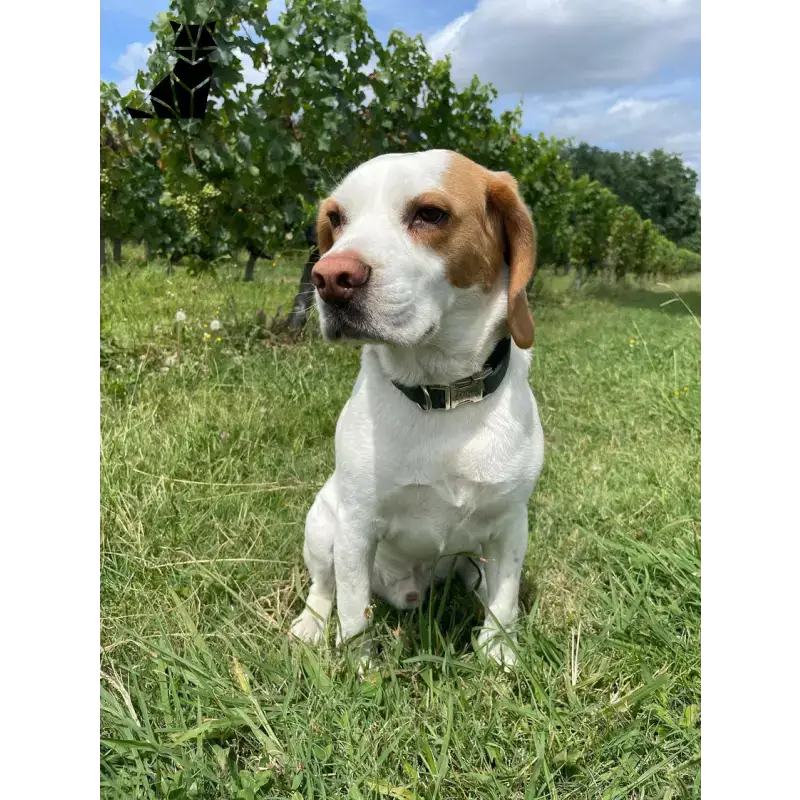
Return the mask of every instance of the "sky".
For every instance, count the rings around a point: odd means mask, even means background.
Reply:
[[[498,89],[497,111],[523,104],[523,129],[527,132],[569,137],[608,149],[648,151],[659,147],[678,154],[700,174],[700,0],[435,0],[363,0],[372,27],[383,40],[396,27],[411,35],[422,34],[432,56],[451,55],[455,83],[465,85],[475,74]],[[168,0],[101,0],[101,78],[115,81],[123,93],[132,87],[137,69],[146,67],[147,49],[154,38],[148,27],[157,13],[168,9]],[[268,14],[276,14],[283,6],[283,0],[268,4]]]

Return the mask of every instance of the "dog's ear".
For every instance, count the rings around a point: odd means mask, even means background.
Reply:
[[[515,343],[523,350],[533,346],[534,324],[527,302],[526,288],[534,273],[536,249],[535,228],[530,214],[518,191],[516,180],[507,172],[493,172],[488,185],[488,202],[502,218],[505,237],[506,260],[509,267],[508,309],[507,314],[508,328]]]

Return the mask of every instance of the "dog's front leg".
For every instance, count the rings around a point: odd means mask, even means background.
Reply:
[[[519,582],[528,540],[528,527],[527,506],[523,505],[500,521],[499,533],[483,545],[483,553],[486,559],[485,571],[486,575],[487,607],[486,618],[478,639],[478,648],[499,663],[510,666],[516,662],[516,655],[509,641],[515,646],[517,641],[515,627],[518,609]]]
[[[371,527],[348,521],[334,543],[334,553],[336,593],[339,622],[337,637],[337,646],[361,635],[358,647],[362,667],[366,665],[371,654],[371,645],[365,632],[371,624],[371,580],[377,544],[377,538]]]

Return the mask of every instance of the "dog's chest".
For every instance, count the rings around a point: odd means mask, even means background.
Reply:
[[[445,480],[428,485],[409,485],[400,487],[385,496],[380,504],[384,522],[385,538],[397,548],[411,556],[422,558],[432,558],[439,555],[473,549],[482,539],[481,530],[485,527],[476,516],[481,490],[465,481]]]
[[[479,545],[502,533],[502,518],[515,503],[527,501],[535,479],[532,429],[534,420],[533,397],[525,384],[515,393],[507,391],[487,401],[449,411],[436,411],[423,415],[380,375],[372,376],[368,369],[362,372],[337,428],[337,466],[343,493],[370,507],[380,538],[401,555],[423,561],[447,554],[478,550]]]
[[[379,494],[380,514],[384,521],[385,538],[396,548],[412,556],[423,558],[475,550],[491,533],[491,522],[502,506],[502,498],[512,487],[505,481],[492,480],[481,471],[474,455],[468,452],[436,454],[411,450],[396,470],[384,481]]]

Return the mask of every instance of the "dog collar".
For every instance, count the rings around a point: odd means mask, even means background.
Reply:
[[[510,357],[510,338],[506,337],[500,340],[480,371],[468,377],[456,381],[448,385],[420,385],[408,387],[392,381],[393,385],[424,411],[439,410],[451,410],[465,403],[478,402],[495,391],[500,385],[506,373]]]

